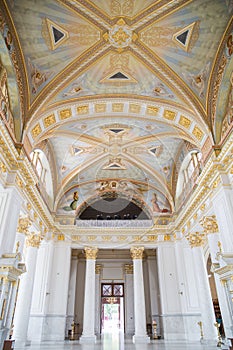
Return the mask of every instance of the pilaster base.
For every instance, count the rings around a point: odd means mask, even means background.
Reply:
[[[19,340],[12,338],[12,340],[15,340],[15,346],[20,347],[30,346],[31,345],[31,341],[29,340],[23,340],[17,339]]]
[[[133,343],[150,343],[150,339],[147,335],[143,336],[140,336],[134,335],[132,338]]]
[[[96,341],[96,337],[95,335],[91,336],[90,334],[90,336],[86,335],[82,335],[79,340],[79,342],[83,344],[84,343],[95,343]]]

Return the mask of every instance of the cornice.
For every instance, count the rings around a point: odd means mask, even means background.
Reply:
[[[31,164],[29,160],[22,150],[21,151],[20,156],[16,149],[13,142],[9,136],[5,127],[4,123],[0,120],[0,149],[2,150],[0,159],[2,163],[5,167],[4,177],[0,176],[0,182],[2,179],[2,184],[6,187],[10,187],[15,186],[21,195],[31,206],[43,222],[43,225],[48,228],[53,228],[53,218],[48,209],[37,187],[38,179]]]

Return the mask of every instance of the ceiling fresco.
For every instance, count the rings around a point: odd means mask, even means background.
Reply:
[[[176,214],[188,194],[185,190],[176,204],[177,183],[183,161],[189,152],[200,152],[203,164],[214,146],[221,146],[232,128],[233,122],[232,104],[233,98],[233,38],[233,0],[227,0],[84,0],[2,0],[0,6],[0,29],[2,36],[0,41],[1,75],[1,119],[8,119],[7,126],[11,130],[12,138],[21,143],[27,155],[40,148],[47,157],[53,185],[48,206],[55,215],[72,218],[87,201],[91,203],[103,195],[114,193],[133,200],[146,208],[151,216]],[[8,114],[4,111],[4,91],[9,93]]]
[[[99,0],[92,0],[91,2],[97,7],[103,11],[109,16],[112,18],[115,17],[119,16],[130,17],[130,18],[134,17],[147,8],[153,5],[155,1],[153,0],[146,0],[142,2],[134,0],[115,0],[111,1]]]
[[[93,66],[86,72],[76,79],[58,95],[53,99],[52,104],[63,99],[77,98],[83,96],[94,95],[98,94],[103,95],[107,93],[112,95],[113,93],[146,96],[153,98],[170,100],[173,102],[183,103],[181,99],[166,85],[141,62],[131,54],[123,53],[122,54],[111,52]]]

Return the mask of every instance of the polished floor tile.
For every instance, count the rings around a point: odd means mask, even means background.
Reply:
[[[74,349],[81,350],[212,350],[217,349],[217,344],[215,345],[202,344],[198,342],[194,342],[190,343],[185,342],[157,340],[153,340],[148,344],[133,344],[131,338],[125,338],[119,331],[114,333],[106,333],[99,338],[95,344],[79,344],[79,341],[66,341],[63,343],[53,343],[33,344],[29,346],[22,347],[15,345],[14,349],[17,350],[76,350]]]

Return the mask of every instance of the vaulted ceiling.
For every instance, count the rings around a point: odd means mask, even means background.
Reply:
[[[35,149],[42,149],[48,159],[52,177],[53,194],[49,203],[52,211],[67,215],[63,207],[69,204],[76,189],[79,194],[79,204],[100,193],[103,184],[110,189],[113,184],[124,191],[132,191],[137,198],[150,207],[154,192],[159,198],[162,206],[171,214],[176,210],[176,189],[180,166],[188,152],[195,149],[201,151],[205,160],[213,146],[220,146],[232,125],[229,109],[232,105],[233,65],[232,15],[233,5],[232,0],[142,0],[2,0],[0,7],[1,11],[0,26],[2,37],[0,44],[1,65],[6,69],[11,112],[6,123],[17,146],[21,144],[29,155]]]

